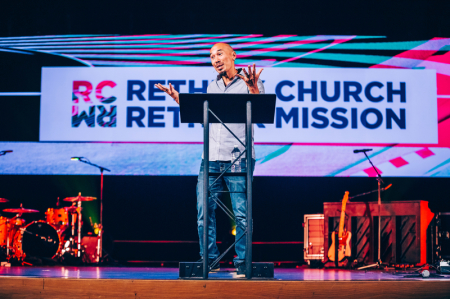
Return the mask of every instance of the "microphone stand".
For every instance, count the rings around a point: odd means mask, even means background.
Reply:
[[[8,153],[14,152],[11,150],[6,150],[4,151],[0,151],[0,156],[4,156],[5,155]]]
[[[103,241],[102,243],[103,233],[103,216],[102,218],[103,212],[103,179],[104,171],[106,171],[110,172],[111,170],[93,163],[83,157],[81,157],[77,159],[77,160],[86,164],[93,166],[97,168],[101,171],[101,175],[100,194],[100,224],[98,237],[97,256],[97,263],[99,262],[102,256],[102,249]],[[81,240],[78,241],[81,242]]]
[[[357,197],[364,196],[378,191],[378,189],[377,189],[367,192],[356,195],[353,196],[348,198],[348,200],[353,199]],[[385,191],[391,187],[393,185],[391,184],[383,188],[381,188],[381,192]]]
[[[384,183],[382,179],[380,174],[375,166],[374,166],[366,152],[367,151],[363,151],[364,154],[367,159],[368,160],[375,171],[377,175],[376,179],[378,183],[378,258],[377,263],[357,268],[357,270],[361,270],[363,269],[375,267],[380,268],[382,264],[381,257],[381,183],[385,184]],[[388,188],[382,188],[386,190]]]

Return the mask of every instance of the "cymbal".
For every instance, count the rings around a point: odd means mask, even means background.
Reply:
[[[84,201],[92,201],[97,199],[96,197],[82,196],[80,195],[76,197],[69,197],[62,199],[65,201],[71,202]]]
[[[5,203],[9,202],[9,200],[5,198],[0,198],[0,203]]]
[[[4,209],[3,212],[14,213],[18,214],[29,213],[35,213],[39,212],[38,210],[30,209],[25,209],[21,207],[22,208],[16,208]]]

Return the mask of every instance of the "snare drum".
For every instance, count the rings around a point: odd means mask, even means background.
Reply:
[[[46,218],[47,223],[52,225],[61,226],[67,226],[69,222],[69,215],[67,206],[59,209],[48,208],[47,212],[45,212]]]
[[[60,237],[55,227],[42,221],[36,221],[29,224],[15,234],[13,247],[14,249],[14,256],[20,260],[24,260],[25,256],[30,256],[42,258],[53,258],[60,252],[61,242]]]

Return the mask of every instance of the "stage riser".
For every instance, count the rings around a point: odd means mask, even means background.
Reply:
[[[17,278],[2,277],[0,281],[0,298],[151,298],[285,298],[410,298],[447,298],[450,293],[450,282],[446,281],[415,280],[411,281],[378,281],[374,282],[354,281],[323,281],[319,282],[313,281],[248,281],[244,280],[234,281],[175,281],[153,280],[123,280],[79,279]]]

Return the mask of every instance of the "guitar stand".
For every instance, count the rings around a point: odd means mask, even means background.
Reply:
[[[338,231],[336,231],[334,237],[335,240],[334,241],[336,245],[335,246],[335,267],[338,268],[339,268],[339,257],[338,259],[339,253],[339,238]]]
[[[323,265],[324,263],[325,268],[345,268],[348,264],[349,263],[345,263],[347,257],[346,257],[340,261],[339,260],[337,257],[338,257],[339,251],[339,246],[335,246],[334,250],[335,258],[335,260],[333,261],[328,258],[328,260],[324,261]],[[335,244],[339,244],[339,239],[338,232],[337,230],[335,231],[334,242]]]

